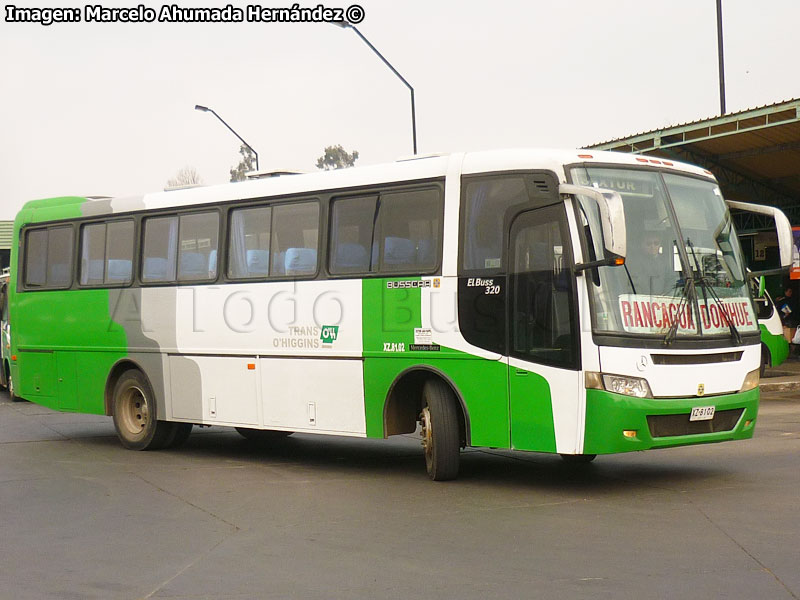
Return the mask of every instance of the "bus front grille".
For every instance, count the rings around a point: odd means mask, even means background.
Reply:
[[[655,415],[648,415],[647,419],[650,433],[653,438],[672,436],[690,435],[731,431],[737,424],[744,410],[744,408],[736,409],[717,411],[713,419],[702,421],[689,421],[689,414]]]
[[[730,352],[705,354],[651,354],[651,359],[654,365],[691,365],[710,364],[730,362],[735,362],[741,360],[743,353],[742,351],[734,351]]]

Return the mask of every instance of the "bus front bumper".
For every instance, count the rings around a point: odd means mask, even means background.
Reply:
[[[586,391],[586,424],[583,454],[605,454],[752,438],[754,432],[759,402],[759,389],[724,395],[704,397],[644,399],[591,389]],[[711,406],[715,408],[713,419],[690,421],[691,409]]]

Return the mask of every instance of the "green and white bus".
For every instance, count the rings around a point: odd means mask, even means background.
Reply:
[[[270,178],[127,198],[94,199],[67,197],[30,201],[16,217],[9,299],[13,327],[11,373],[22,397],[58,410],[110,415],[122,444],[133,449],[169,448],[185,440],[194,424],[233,426],[246,437],[278,437],[295,432],[377,438],[420,431],[428,476],[437,481],[456,477],[461,447],[489,447],[560,454],[569,460],[588,461],[596,455],[752,437],[757,416],[760,355],[759,329],[739,245],[726,204],[710,171],[676,162],[594,151],[515,150],[421,157],[378,166]],[[782,256],[791,256],[788,223],[778,210],[737,204],[778,216]]]

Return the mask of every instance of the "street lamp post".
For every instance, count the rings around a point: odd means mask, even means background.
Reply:
[[[726,113],[725,90],[724,68],[723,39],[722,5],[721,0],[717,0],[716,5],[717,13],[717,30],[718,52],[718,67],[719,77],[720,99],[720,110],[723,117]]]
[[[391,64],[369,41],[354,25],[346,21],[337,21],[332,23],[344,29],[352,29],[359,37],[384,63],[403,83],[410,90],[413,150],[415,156],[417,153],[416,119],[415,114],[415,102],[414,89],[411,85]]]
[[[210,112],[226,126],[242,143],[244,145],[252,152],[255,157],[255,162],[256,172],[259,168],[258,157],[258,153],[232,128],[212,109],[201,105],[195,105],[195,110],[203,112]]]

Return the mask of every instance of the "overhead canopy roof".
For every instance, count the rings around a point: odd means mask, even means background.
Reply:
[[[785,212],[793,224],[800,225],[800,98],[781,103],[644,133],[589,146],[594,149],[628,152],[674,159],[697,164],[713,172],[719,181],[724,195],[728,198],[777,206]]]

